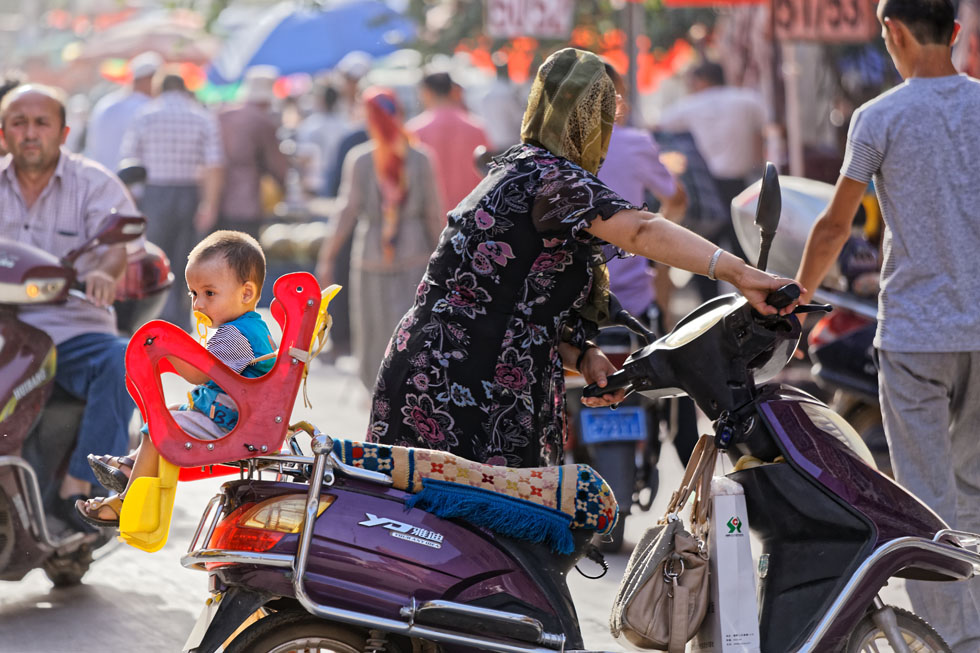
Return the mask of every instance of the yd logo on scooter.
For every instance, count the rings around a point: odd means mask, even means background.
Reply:
[[[440,548],[443,538],[442,534],[384,517],[378,517],[370,513],[365,513],[367,519],[358,523],[358,525],[369,527],[381,526],[391,531],[393,537],[429,546],[436,549]]]

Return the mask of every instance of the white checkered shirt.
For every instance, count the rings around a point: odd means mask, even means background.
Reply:
[[[0,160],[0,237],[33,245],[60,258],[92,236],[112,212],[130,216],[140,215],[121,181],[101,165],[62,147],[56,170],[45,188],[30,209],[26,208],[9,154]],[[25,321],[51,335],[56,344],[75,336],[91,332],[115,333],[115,314],[73,297],[64,305],[21,307],[20,316]]]
[[[186,94],[178,91],[166,91],[141,109],[127,129],[120,150],[120,159],[137,158],[147,170],[147,183],[157,185],[193,185],[198,183],[202,168],[215,166],[223,164],[223,152],[217,118]]]

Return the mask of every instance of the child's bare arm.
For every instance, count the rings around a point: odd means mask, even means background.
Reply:
[[[167,356],[168,361],[172,363],[178,374],[187,381],[196,385],[201,385],[206,383],[212,379],[203,372],[195,367],[190,365],[182,360],[172,356]]]

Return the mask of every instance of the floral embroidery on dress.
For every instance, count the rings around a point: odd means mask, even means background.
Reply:
[[[595,329],[576,313],[585,304],[591,287],[593,262],[603,243],[586,231],[591,222],[633,207],[582,168],[539,147],[527,144],[516,146],[497,159],[490,173],[462,204],[449,214],[449,223],[416,293],[415,304],[398,325],[379,373],[367,439],[386,444],[446,450],[472,460],[530,468],[560,461],[564,434],[564,376],[558,349],[559,336],[580,345]]]

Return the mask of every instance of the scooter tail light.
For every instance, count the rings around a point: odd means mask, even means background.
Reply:
[[[808,344],[812,347],[819,347],[852,332],[864,327],[873,320],[848,311],[840,310],[824,317],[818,321],[811,331],[808,337]]]
[[[305,516],[306,502],[306,495],[287,495],[269,499],[258,504],[243,514],[239,521],[239,526],[245,528],[259,529],[282,533],[298,533],[302,528]],[[317,518],[334,502],[335,496],[325,495],[320,498],[317,513]]]
[[[265,552],[275,546],[285,535],[297,533],[301,530],[305,515],[306,495],[282,495],[257,503],[246,503],[236,509],[217,524],[209,544],[209,548],[233,551]],[[324,512],[334,501],[336,497],[328,495],[321,497],[317,513],[317,517]],[[214,563],[208,569],[224,565],[224,563]]]

